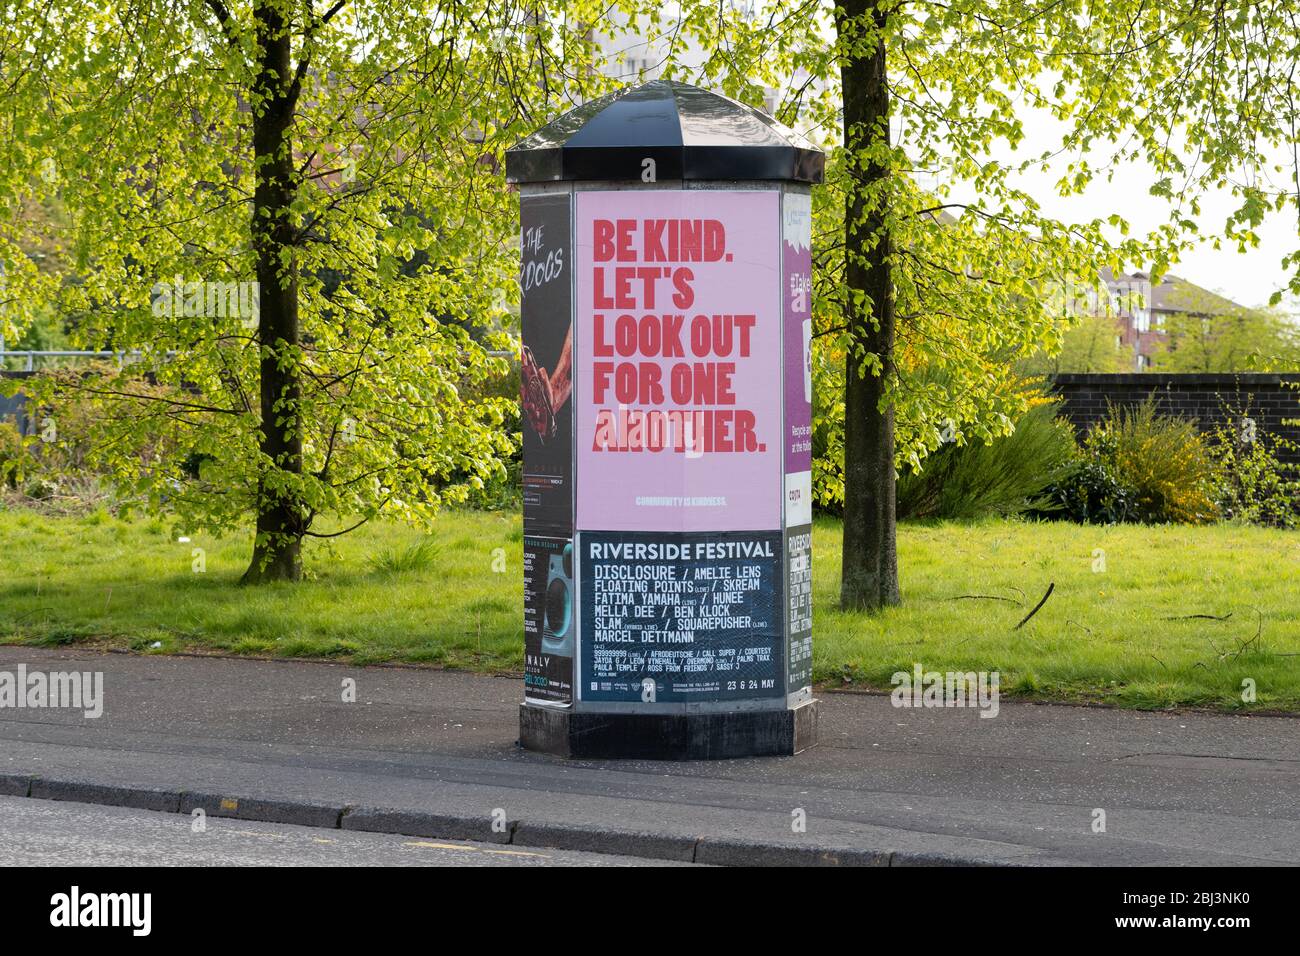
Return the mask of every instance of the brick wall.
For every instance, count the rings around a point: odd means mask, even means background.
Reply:
[[[1062,374],[1055,377],[1053,387],[1063,400],[1062,415],[1083,431],[1106,416],[1108,404],[1127,406],[1139,404],[1154,394],[1161,413],[1196,419],[1205,430],[1239,417],[1227,411],[1248,408],[1258,431],[1281,435],[1295,442],[1300,441],[1300,374],[1142,374]],[[1286,456],[1288,461],[1297,463],[1297,456]]]

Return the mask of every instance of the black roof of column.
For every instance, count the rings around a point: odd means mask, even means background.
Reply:
[[[701,88],[673,81],[658,80],[610,94],[569,111],[513,146],[506,153],[507,181],[523,183],[575,180],[618,181],[642,180],[643,159],[653,158],[658,180],[777,180],[818,183],[823,179],[824,154],[808,141],[759,110]]]

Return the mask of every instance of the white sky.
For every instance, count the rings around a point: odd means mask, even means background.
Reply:
[[[1209,240],[1222,235],[1227,218],[1239,205],[1227,188],[1202,196],[1198,224],[1202,241],[1168,271],[1247,306],[1265,306],[1275,290],[1284,290],[1291,270],[1281,268],[1282,257],[1300,248],[1300,228],[1295,207],[1270,215],[1257,230],[1260,245],[1244,254],[1238,252],[1236,242],[1224,241],[1216,251]],[[1082,195],[1061,197],[1054,185],[1074,157],[1063,155],[1055,159],[1049,171],[1034,170],[1020,175],[1014,183],[1039,201],[1045,214],[1064,221],[1085,221],[1117,212],[1129,221],[1131,236],[1141,236],[1168,221],[1171,206],[1165,199],[1150,195],[1149,188],[1157,177],[1146,163],[1119,165],[1111,182],[1099,176]],[[997,159],[1019,161],[1041,154],[1046,149],[1060,147],[1060,128],[1049,118],[1028,113],[1021,115],[1027,131],[1022,148],[1014,152],[1006,148]],[[1087,157],[1094,168],[1104,165],[1110,154],[1098,150]],[[1294,314],[1300,314],[1300,299],[1284,297],[1281,307]]]

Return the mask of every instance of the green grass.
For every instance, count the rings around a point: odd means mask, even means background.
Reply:
[[[447,516],[434,537],[393,525],[368,525],[325,546],[309,543],[306,560],[311,579],[300,584],[249,588],[237,585],[249,557],[248,539],[192,535],[188,544],[159,522],[124,522],[100,512],[83,518],[52,517],[21,511],[0,511],[0,642],[45,645],[93,639],[148,652],[191,650],[257,655],[346,658],[361,663],[402,660],[491,670],[519,668],[522,658],[521,534],[519,518],[506,514],[467,512]],[[506,573],[493,573],[493,551],[504,549]],[[205,572],[194,572],[194,548],[204,549]]]
[[[837,523],[820,519],[815,529],[815,676],[829,686],[888,688],[891,674],[919,663],[927,670],[998,670],[1004,694],[1141,707],[1193,706],[1300,711],[1300,534],[1241,527],[1097,527],[1009,521],[907,525],[899,533],[904,605],[873,616],[835,611],[840,553]],[[13,509],[0,512],[0,642],[47,646],[91,642],[156,653],[184,650],[256,655],[342,658],[361,663],[404,661],[489,671],[522,667],[521,524],[514,513],[454,512],[443,516],[433,537],[391,525],[370,526],[307,552],[311,581],[247,589],[236,584],[249,556],[247,539],[195,537],[186,544],[160,522],[122,521],[101,511],[84,517],[56,517]],[[1039,612],[1018,631],[1015,627],[1054,581],[1054,592]],[[1255,680],[1258,699],[1252,706],[1241,701],[1242,681]],[[192,571],[194,547],[204,549],[205,572]],[[504,553],[505,573],[493,571],[496,548]],[[1105,572],[1093,572],[1097,549],[1105,552]]]
[[[906,526],[900,533],[900,570],[904,604],[873,617],[839,612],[836,573],[841,556],[837,523],[822,521],[816,526],[814,573],[814,666],[818,680],[888,688],[891,675],[920,663],[928,670],[999,671],[1002,693],[1044,699],[1101,702],[1143,708],[1179,706],[1300,710],[1300,533],[1237,526],[1082,526],[1061,522],[992,521],[971,525],[948,523]],[[1053,594],[1020,630],[1015,628],[1054,582]],[[1251,706],[1242,702],[1243,679],[1255,680],[1257,702]],[[962,595],[987,595],[1011,601],[966,598]],[[1220,622],[1190,615],[1227,617]]]

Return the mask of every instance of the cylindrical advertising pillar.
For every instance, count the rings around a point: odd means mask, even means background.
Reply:
[[[570,756],[687,759],[797,753],[816,740],[816,706],[811,687],[811,185],[822,180],[823,154],[761,112],[696,87],[658,80],[593,101],[559,118],[507,151],[507,175],[521,193],[521,290],[525,631],[525,689],[519,728],[523,747]]]

